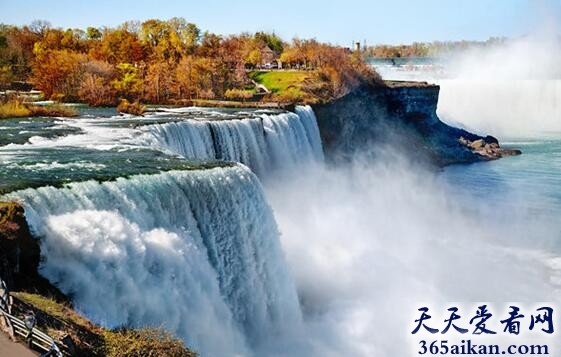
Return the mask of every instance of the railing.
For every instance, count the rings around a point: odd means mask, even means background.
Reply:
[[[4,319],[3,323],[14,340],[16,335],[18,335],[24,338],[27,342],[30,348],[35,347],[46,352],[40,357],[45,357],[49,356],[56,357],[64,357],[53,338],[34,327],[36,320],[34,314],[32,313],[28,315],[22,320],[16,317],[11,314],[13,301],[5,282],[0,278],[0,312]]]

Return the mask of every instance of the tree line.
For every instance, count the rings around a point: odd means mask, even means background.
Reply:
[[[226,92],[235,89],[244,90],[252,86],[247,71],[262,64],[264,49],[270,49],[285,68],[312,70],[319,81],[322,93],[327,96],[337,96],[347,92],[360,81],[376,82],[379,78],[360,55],[351,53],[348,49],[321,43],[313,39],[307,40],[295,39],[287,43],[273,33],[262,32],[223,36],[202,30],[196,25],[180,17],[167,20],[155,20],[126,22],[116,28],[61,29],[52,27],[47,21],[35,21],[25,27],[0,24],[0,86],[7,88],[13,82],[30,82],[48,98],[61,101],[80,101],[94,106],[114,105],[121,99],[154,103],[174,103],[181,100],[223,98]]]
[[[492,37],[485,41],[469,41],[465,40],[457,41],[436,41],[428,43],[421,42],[417,42],[407,45],[377,45],[369,47],[365,50],[365,54],[370,57],[380,58],[421,57],[425,57],[436,56],[457,51],[463,51],[472,48],[483,48],[498,44],[504,43],[507,39],[503,37]]]

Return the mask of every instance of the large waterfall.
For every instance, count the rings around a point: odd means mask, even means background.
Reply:
[[[187,344],[204,355],[217,356],[248,355],[268,338],[297,330],[301,320],[296,292],[286,267],[278,238],[278,230],[271,210],[265,200],[259,181],[251,171],[240,165],[230,167],[190,171],[174,171],[153,175],[139,175],[102,183],[91,181],[70,184],[63,188],[45,187],[12,192],[7,198],[20,200],[25,204],[27,218],[36,236],[41,238],[42,265],[41,273],[72,298],[77,308],[95,321],[107,326],[164,326],[184,338]],[[191,124],[189,128],[193,133],[199,126]]]
[[[315,116],[312,109],[308,106],[296,106],[296,113],[286,112],[271,114],[263,114],[242,119],[220,120],[189,120],[151,125],[144,127],[145,133],[137,141],[143,145],[155,146],[193,160],[210,160],[214,159],[244,163],[256,173],[261,176],[270,170],[287,168],[299,163],[306,163],[323,160],[323,153]]]

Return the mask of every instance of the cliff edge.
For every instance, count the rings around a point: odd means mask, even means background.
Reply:
[[[349,94],[325,104],[318,104],[313,106],[324,145],[324,149],[328,157],[335,160],[346,157],[357,152],[378,153],[381,149],[402,152],[417,160],[429,161],[441,166],[456,163],[468,163],[499,158],[504,156],[520,154],[520,151],[501,148],[497,139],[491,136],[483,137],[443,123],[436,114],[440,87],[426,82],[410,82],[386,81],[384,86],[373,86],[363,85],[358,87]]]

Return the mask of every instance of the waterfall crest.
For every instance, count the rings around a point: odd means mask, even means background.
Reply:
[[[323,152],[318,128],[313,110],[308,106],[296,106],[296,113],[284,112],[273,114],[262,114],[258,116],[242,119],[220,120],[187,120],[179,122],[149,125],[144,129],[145,133],[138,140],[143,144],[157,147],[161,149],[192,160],[218,160],[238,162],[250,167],[255,173],[261,177],[271,170],[281,169],[294,166],[298,164],[323,161]]]

